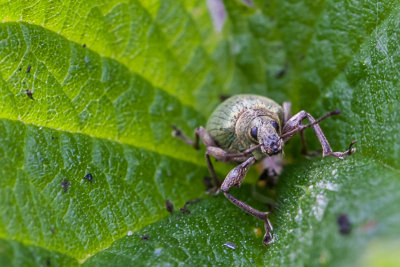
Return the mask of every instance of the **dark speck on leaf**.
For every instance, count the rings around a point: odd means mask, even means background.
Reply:
[[[83,44],[82,47],[85,48],[86,48],[86,44]]]
[[[32,91],[31,91],[28,89],[26,89],[26,93],[27,95],[30,99],[34,100]]]
[[[237,248],[237,246],[233,243],[229,241],[227,242],[223,245],[233,250],[236,250]]]
[[[190,214],[190,210],[187,209],[187,206],[188,202],[186,202],[183,208],[180,208],[180,210],[182,213],[183,214]]]
[[[149,236],[145,234],[144,233],[141,237],[141,239],[146,241],[149,240]]]
[[[251,263],[255,263],[255,261],[251,259]]]
[[[69,181],[65,179],[64,181],[63,179],[62,186],[65,193],[68,193],[68,188],[69,190],[70,183]]]
[[[46,266],[50,266],[51,262],[50,263],[50,258],[47,258],[46,261]]]
[[[26,72],[26,73],[30,73],[31,67],[31,65],[28,65]]]
[[[168,212],[173,213],[174,209],[174,207],[172,203],[167,199],[165,201],[166,209]]]
[[[191,211],[187,209],[188,205],[193,204],[191,203],[196,203],[200,201],[200,199],[194,199],[196,200],[187,201],[182,209],[181,207],[180,210],[182,213],[183,214],[190,214],[191,212]]]
[[[288,67],[288,63],[286,63],[282,69],[278,71],[275,75],[276,78],[280,78],[284,76],[286,74]]]
[[[345,214],[340,214],[337,219],[337,223],[339,228],[339,232],[343,235],[346,235],[350,233],[351,231],[351,224],[349,219],[347,215]]]
[[[90,173],[89,173],[85,175],[84,178],[85,179],[86,179],[91,182],[92,182],[93,178],[92,174]]]

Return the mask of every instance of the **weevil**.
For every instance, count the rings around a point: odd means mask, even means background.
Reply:
[[[214,111],[210,117],[205,128],[200,126],[195,131],[195,137],[194,141],[184,135],[180,130],[173,126],[173,135],[181,139],[196,149],[199,149],[199,139],[206,145],[206,160],[209,171],[214,182],[224,194],[227,199],[241,209],[263,221],[265,226],[265,233],[262,244],[267,245],[273,242],[272,226],[268,218],[269,212],[262,212],[237,199],[228,192],[230,188],[234,186],[239,187],[247,172],[252,165],[266,157],[281,153],[284,144],[296,134],[300,133],[304,152],[306,152],[304,130],[312,126],[322,147],[322,155],[335,157],[341,159],[355,152],[355,148],[351,148],[356,141],[351,142],[347,151],[343,152],[333,152],[319,125],[323,119],[341,113],[337,110],[330,112],[316,120],[310,114],[303,110],[291,117],[291,102],[285,102],[281,105],[266,97],[257,95],[244,94],[233,96],[221,103]],[[212,156],[218,161],[240,163],[229,172],[221,185],[220,185],[211,161],[210,156]],[[310,122],[305,125],[301,122],[306,119]]]

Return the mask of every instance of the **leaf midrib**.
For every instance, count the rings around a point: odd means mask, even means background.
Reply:
[[[94,139],[102,141],[113,142],[111,143],[133,148],[144,149],[158,155],[166,156],[170,158],[180,160],[178,161],[194,164],[201,167],[206,167],[206,165],[202,159],[203,158],[198,156],[194,154],[194,157],[186,157],[184,158],[178,157],[173,153],[166,153],[169,151],[156,150],[146,146],[140,146],[128,143],[121,142],[120,140],[110,139],[105,138],[89,134],[85,132],[66,130],[68,129],[62,129],[58,128],[50,127],[46,125],[42,125],[34,124],[20,120],[18,120],[2,117],[0,115],[0,120],[4,120],[9,121],[15,123],[21,123],[25,126],[33,126],[37,128],[44,128],[56,131],[60,133],[68,133],[74,135],[82,135]]]

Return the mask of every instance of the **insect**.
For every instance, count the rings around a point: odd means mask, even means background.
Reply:
[[[265,225],[265,233],[262,244],[267,245],[273,242],[272,226],[268,218],[269,212],[259,211],[232,196],[228,191],[233,186],[239,187],[247,172],[252,165],[266,157],[281,153],[285,143],[296,134],[300,132],[304,153],[305,151],[305,141],[304,130],[312,126],[322,147],[322,155],[335,157],[341,159],[355,152],[355,148],[352,148],[356,141],[352,141],[347,151],[343,152],[333,152],[319,125],[320,121],[330,116],[340,114],[338,110],[329,113],[316,120],[310,114],[303,110],[291,117],[291,102],[285,102],[281,105],[266,97],[256,95],[244,94],[230,97],[219,105],[211,115],[205,128],[199,126],[195,131],[195,137],[194,141],[184,135],[180,130],[173,126],[173,135],[181,139],[196,149],[199,149],[199,138],[204,143],[207,149],[205,154],[208,168],[214,182],[231,202],[243,210],[264,221]],[[213,156],[218,161],[240,163],[229,172],[221,185],[218,180],[209,156]],[[305,125],[301,124],[304,119],[308,119],[309,123]]]

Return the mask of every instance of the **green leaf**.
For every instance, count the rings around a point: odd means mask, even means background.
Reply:
[[[110,265],[117,266],[150,264],[233,265],[322,265],[337,266],[394,263],[396,258],[386,247],[398,243],[400,208],[400,165],[400,123],[398,70],[400,66],[399,34],[400,28],[400,4],[396,1],[252,1],[234,0],[224,1],[227,17],[221,33],[215,32],[206,1],[147,0],[123,1],[43,1],[33,2],[0,0],[0,198],[0,265]],[[177,125],[189,136],[197,126],[204,125],[208,116],[219,102],[219,94],[254,93],[268,96],[279,102],[292,100],[294,112],[304,109],[317,117],[331,110],[342,109],[342,115],[323,121],[321,126],[335,151],[344,151],[352,140],[358,140],[356,154],[344,160],[318,158],[307,160],[299,156],[300,140],[296,136],[285,149],[286,166],[275,189],[267,190],[250,183],[232,191],[234,195],[261,210],[267,210],[265,199],[276,198],[271,217],[276,241],[269,247],[262,246],[262,223],[233,206],[222,196],[206,195],[202,179],[208,174],[202,150],[197,152],[171,135],[171,124]],[[165,207],[166,198],[178,209],[188,200],[202,199],[189,205],[190,214],[178,211],[168,216]],[[340,234],[339,215],[346,216],[351,226],[350,234]],[[312,131],[308,129],[307,142],[310,149],[318,149],[319,145]],[[218,164],[219,176],[223,177],[232,165]],[[258,174],[254,171],[246,177],[247,182],[257,180]],[[225,246],[231,241],[237,249]]]
[[[73,257],[67,256],[55,251],[47,250],[43,248],[24,244],[15,241],[9,240],[0,239],[0,265],[3,266],[79,266],[78,262]]]
[[[104,262],[108,262],[112,265],[126,266],[139,264],[144,261],[154,265],[166,263],[196,265],[248,265],[254,261],[257,265],[278,266],[285,266],[309,264],[313,266],[322,265],[333,265],[337,266],[350,265],[358,260],[358,255],[364,251],[365,244],[378,236],[382,238],[400,234],[398,224],[399,208],[392,204],[400,202],[400,184],[398,180],[398,171],[383,167],[374,160],[366,160],[356,156],[345,161],[329,160],[321,160],[286,169],[282,177],[282,181],[277,188],[280,201],[276,214],[272,219],[274,227],[275,241],[268,249],[262,245],[263,223],[255,218],[245,214],[221,196],[211,198],[189,206],[190,214],[175,213],[174,215],[148,226],[131,236],[127,236],[115,242],[112,246],[89,259],[84,265],[97,266]],[[252,187],[246,184],[234,193],[258,208],[263,208],[262,204],[251,199]],[[351,232],[347,235],[340,234],[337,218],[341,214],[346,214],[351,222]],[[238,248],[232,249],[223,245],[230,241]],[[142,240],[142,235],[147,235],[149,240]]]

